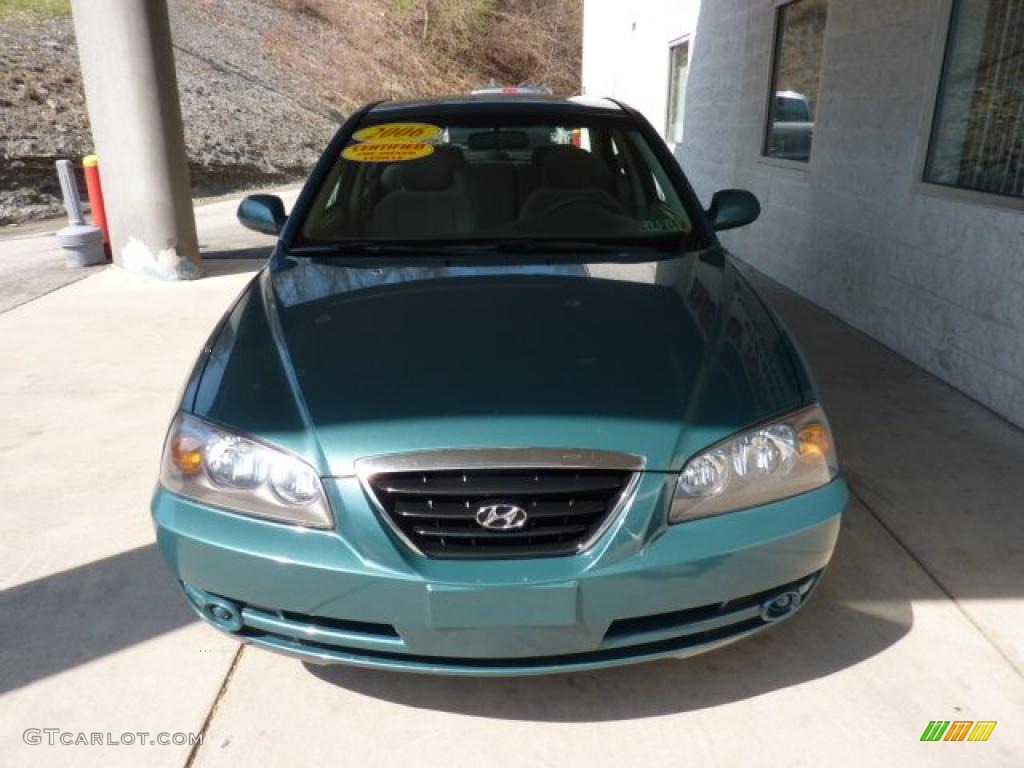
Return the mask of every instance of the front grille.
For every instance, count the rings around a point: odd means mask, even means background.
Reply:
[[[635,474],[628,471],[562,469],[488,470],[398,472],[378,474],[368,480],[369,487],[392,526],[419,551],[428,557],[457,559],[485,559],[558,556],[578,553],[589,544],[608,522]],[[521,526],[504,530],[489,529],[478,522],[477,512],[486,505],[514,506],[526,511],[526,521]]]
[[[307,633],[317,630],[335,630],[349,633],[394,638],[398,638],[399,636],[393,625],[317,616],[303,614],[287,611],[277,611],[281,618],[298,625],[302,625]]]

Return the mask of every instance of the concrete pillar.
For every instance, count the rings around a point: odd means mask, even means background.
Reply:
[[[100,166],[114,261],[122,267],[165,279],[191,279],[199,276],[199,255],[166,0],[72,0],[72,10],[90,122]]]

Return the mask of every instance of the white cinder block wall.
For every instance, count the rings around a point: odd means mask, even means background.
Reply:
[[[1019,425],[1024,427],[1024,207],[994,206],[970,194],[963,199],[920,183],[920,165],[927,141],[950,0],[830,0],[811,161],[800,170],[761,159],[765,103],[769,89],[775,0],[585,1],[583,83],[586,94],[615,96],[641,109],[662,133],[665,128],[669,41],[692,34],[684,139],[675,152],[705,205],[716,188],[743,187],[755,192],[764,208],[761,219],[751,227],[723,234],[723,242],[741,258]]]

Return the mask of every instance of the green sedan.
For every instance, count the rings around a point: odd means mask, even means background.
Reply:
[[[160,548],[188,603],[203,620],[247,643],[311,662],[450,674],[514,675],[576,670],[703,652],[766,629],[804,606],[832,556],[847,498],[828,423],[806,364],[784,326],[742,276],[714,233],[754,222],[760,207],[748,191],[721,190],[704,210],[665,144],[639,113],[614,101],[527,94],[370,104],[350,117],[329,145],[288,216],[279,198],[253,194],[239,206],[241,224],[278,238],[272,256],[221,320],[197,359],[168,433],[152,509]]]

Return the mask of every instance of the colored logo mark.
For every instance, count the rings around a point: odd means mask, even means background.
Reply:
[[[998,721],[930,721],[920,739],[922,741],[988,741]]]

